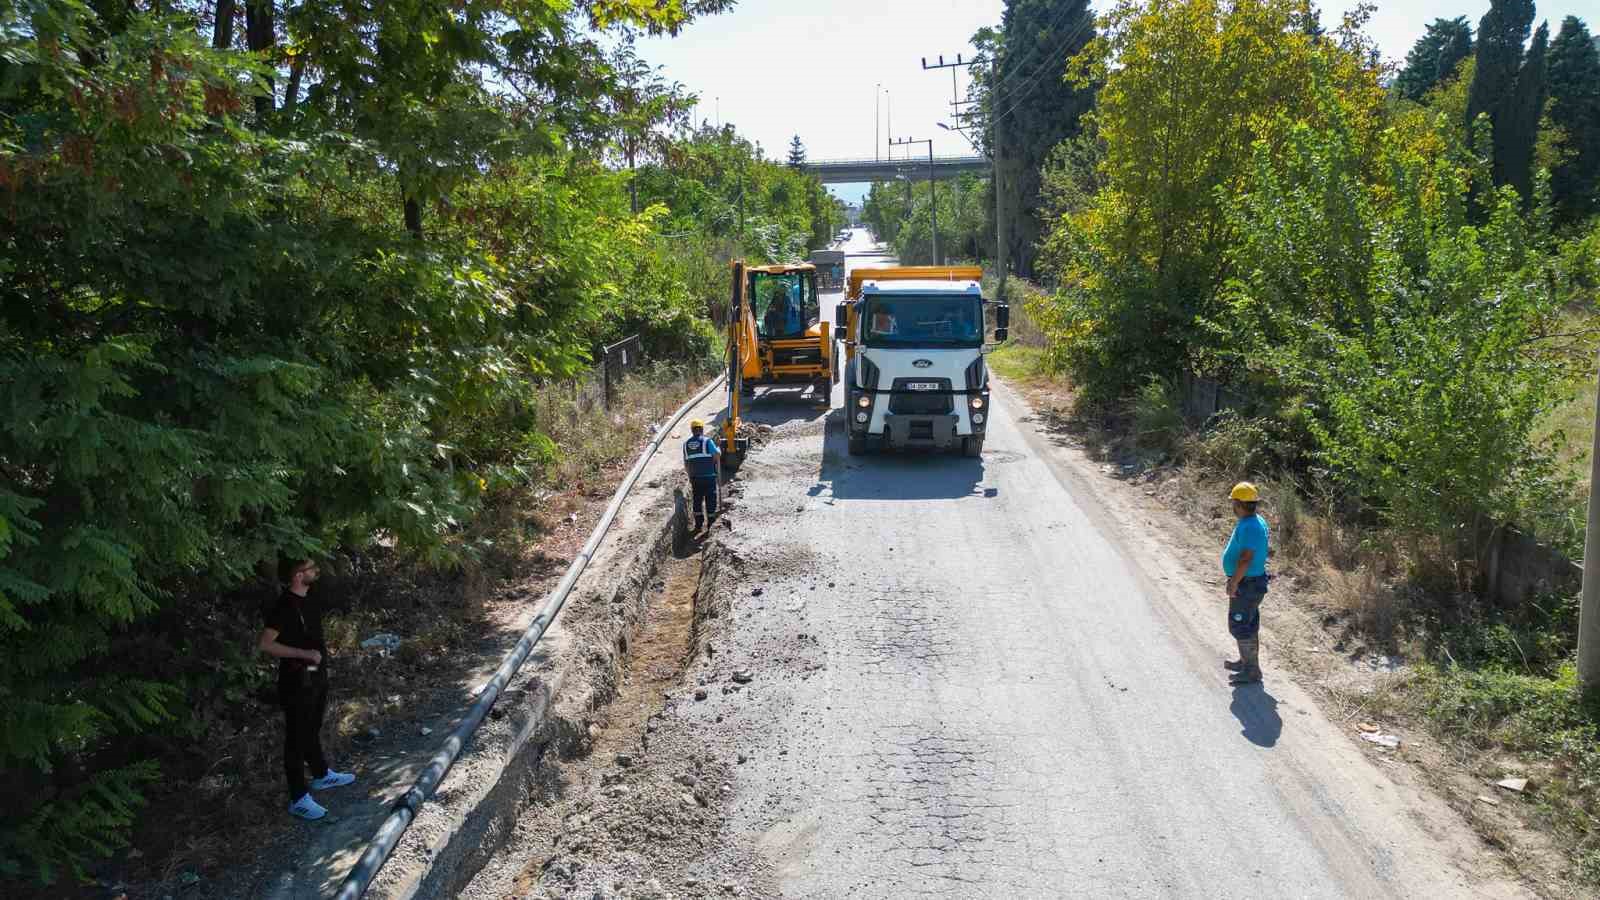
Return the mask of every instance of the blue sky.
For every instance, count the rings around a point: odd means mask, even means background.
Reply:
[[[879,141],[886,141],[891,122],[894,136],[934,140],[937,154],[953,154],[971,151],[961,135],[939,129],[936,124],[947,119],[952,95],[951,70],[923,72],[919,59],[973,53],[968,40],[979,27],[999,24],[1003,0],[742,0],[731,12],[696,22],[675,38],[641,40],[641,54],[701,98],[700,118],[734,123],[742,132],[760,142],[770,157],[785,152],[791,135],[800,134],[812,159],[873,157],[876,93]],[[1401,59],[1433,18],[1466,15],[1475,24],[1488,8],[1487,0],[1380,0],[1368,29],[1388,58]],[[1540,4],[1538,15],[1556,30],[1564,15],[1579,14],[1593,29],[1600,21],[1598,0],[1554,0]],[[1344,7],[1324,0],[1324,22],[1336,25]],[[964,95],[965,74],[958,69],[959,89]]]

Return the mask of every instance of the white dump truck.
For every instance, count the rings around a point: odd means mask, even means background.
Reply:
[[[985,302],[980,291],[981,268],[960,266],[922,266],[860,269],[851,272],[845,301],[836,310],[836,337],[846,344],[845,409],[848,426],[848,450],[851,456],[891,447],[957,450],[970,457],[981,456],[990,408],[989,378],[983,354],[986,337],[986,306],[994,307],[995,341],[1007,338],[1009,309],[1003,304]]]

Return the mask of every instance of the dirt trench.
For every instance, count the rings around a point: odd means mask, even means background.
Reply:
[[[736,559],[717,542],[715,533],[691,539],[680,533],[646,594],[641,619],[617,647],[620,668],[614,695],[591,711],[586,728],[568,753],[545,756],[505,850],[495,855],[458,894],[467,899],[765,896],[751,851],[730,846],[723,838],[735,767],[743,760],[677,714],[677,709],[702,703],[713,692],[728,694],[743,689],[734,673],[714,674],[717,636],[726,624],[733,584],[741,583]]]

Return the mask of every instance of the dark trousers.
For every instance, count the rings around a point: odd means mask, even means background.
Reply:
[[[718,510],[718,479],[716,475],[705,477],[691,477],[692,495],[692,508],[697,521],[702,518],[702,507],[706,516],[715,517]]]
[[[1236,595],[1229,600],[1229,629],[1232,636],[1241,641],[1255,638],[1260,628],[1260,607],[1268,589],[1268,576],[1251,576],[1241,580]]]
[[[313,678],[308,684],[279,685],[279,700],[285,714],[286,724],[284,751],[284,769],[291,804],[309,791],[307,767],[315,778],[327,774],[328,766],[321,745],[320,736],[327,705],[328,686],[325,678]]]

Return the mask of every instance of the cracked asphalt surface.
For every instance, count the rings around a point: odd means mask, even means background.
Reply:
[[[709,687],[703,700],[675,691],[628,778],[668,782],[688,758],[713,764],[727,784],[706,818],[712,840],[674,854],[617,846],[562,866],[587,871],[580,896],[686,896],[881,897],[1517,897],[1525,894],[1439,801],[1397,787],[1296,687],[1274,672],[1268,645],[1267,684],[1231,689],[1219,664],[1227,644],[1222,603],[1207,605],[1183,579],[1154,571],[1141,523],[1125,521],[1020,417],[1013,394],[997,390],[985,456],[883,455],[850,458],[837,395],[832,413],[774,394],[755,402],[749,417],[775,429],[744,465],[712,588],[726,610],[707,623],[686,680]],[[731,673],[744,670],[750,683],[730,686]]]

